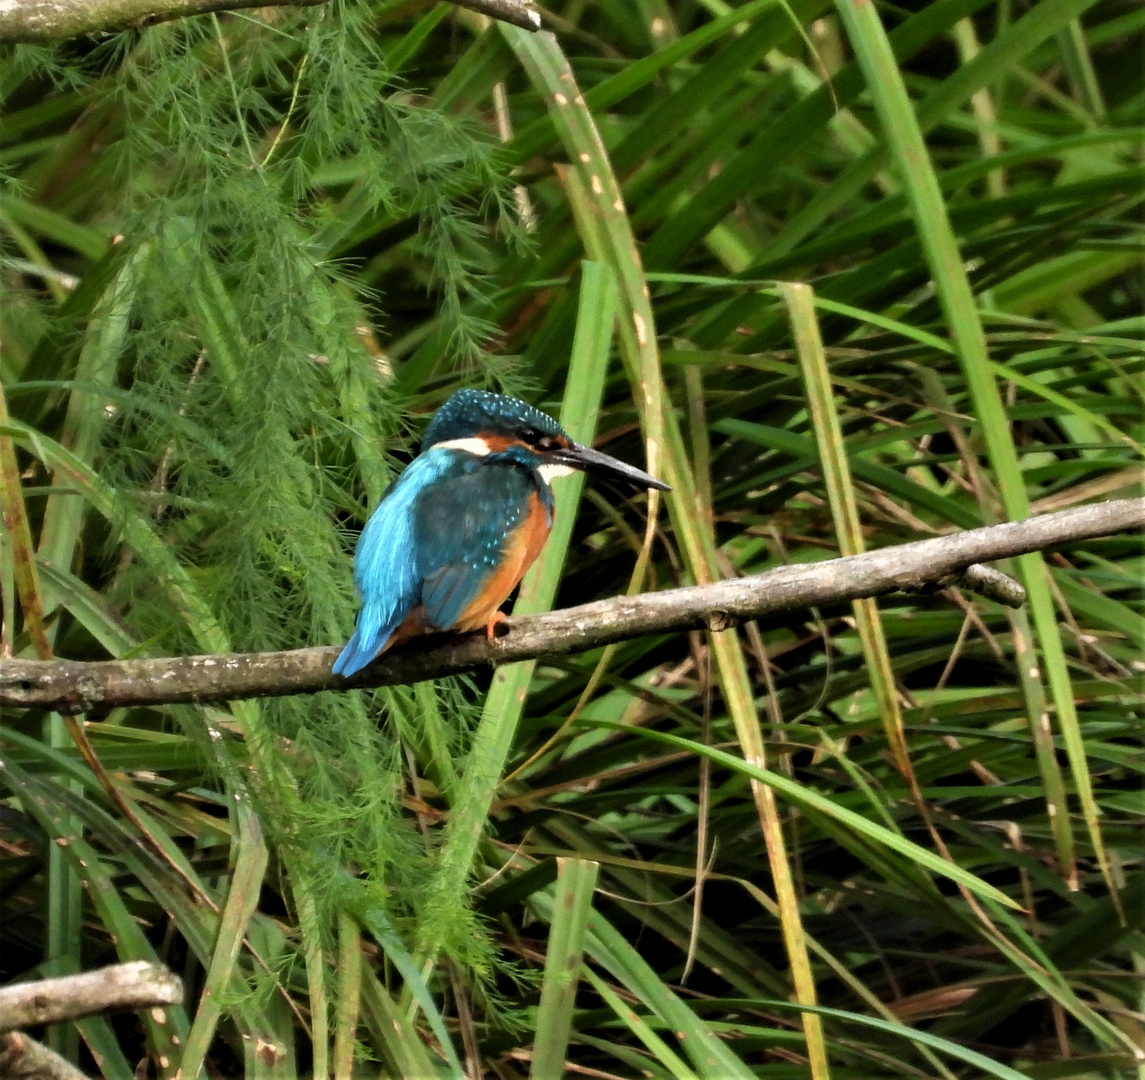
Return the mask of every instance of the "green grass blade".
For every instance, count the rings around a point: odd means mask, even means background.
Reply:
[[[623,312],[619,325],[621,353],[640,414],[647,447],[648,467],[655,475],[662,454],[665,477],[674,489],[667,499],[673,526],[682,539],[688,571],[697,582],[713,581],[721,575],[711,528],[696,520],[695,488],[678,421],[668,404],[659,363],[656,326],[643,266],[618,184],[602,140],[567,61],[552,37],[515,34],[504,30],[537,87],[543,88],[551,114],[574,165],[562,173],[584,245],[592,256],[613,266],[621,285]],[[815,1001],[815,984],[804,938],[798,902],[772,792],[764,785],[752,789],[780,903],[781,925],[799,1000]],[[722,692],[746,758],[761,764],[765,761],[762,738],[743,651],[734,631],[710,635]],[[808,1013],[804,1021],[812,1073],[816,1080],[826,1080],[829,1068],[819,1020]],[[649,519],[653,522],[658,503],[654,492],[649,494]]]
[[[917,120],[924,130],[931,130],[976,92],[992,82],[999,71],[1016,62],[1056,32],[1080,11],[1091,5],[1091,0],[1041,0],[1020,19],[1004,29],[970,61],[941,83],[919,103]],[[850,167],[821,194],[791,218],[769,249],[769,257],[792,250],[818,231],[842,207],[851,201],[896,152],[890,139]],[[844,0],[837,0],[836,6],[847,26],[847,12],[843,6]],[[856,56],[866,73],[866,66],[861,49],[856,48]],[[897,38],[910,23],[896,29],[893,37]],[[899,72],[891,57],[892,68]],[[896,48],[901,59],[906,56]],[[901,75],[895,79],[901,85]]]
[[[175,608],[186,621],[204,652],[229,652],[229,645],[213,614],[194,589],[186,569],[178,564],[167,546],[159,540],[149,523],[129,506],[127,501],[89,466],[57,442],[23,423],[9,419],[0,423],[0,436],[6,435],[23,445],[49,469],[63,471],[70,483],[98,514],[115,527],[122,529],[124,541],[144,561],[153,567],[158,578],[168,582]]]
[[[418,1005],[429,1024],[448,1063],[450,1075],[458,1080],[464,1077],[464,1071],[441,1014],[435,1003],[419,966],[389,922],[385,913],[360,894],[348,900],[347,906],[353,915],[375,940],[404,979],[406,995]],[[412,1059],[425,1051],[416,1036],[416,1032],[403,1009],[403,1025],[393,1027],[397,1037],[397,1047],[391,1046],[387,1037],[386,1045],[396,1054]],[[389,1009],[392,1003],[387,990],[372,976],[363,981],[363,1001],[367,1007]],[[357,885],[347,881],[347,889],[359,890]],[[407,1045],[411,1036],[418,1042],[416,1047]]]
[[[376,978],[370,977],[363,981],[362,998],[367,1014],[377,1032],[377,1039],[394,1067],[381,1075],[435,1080],[441,1073],[415,1027],[403,1010],[398,1007],[386,986]],[[459,1078],[465,1075],[459,1070],[452,1075]]]
[[[123,263],[97,305],[79,354],[75,375],[76,384],[70,393],[60,441],[77,457],[86,462],[94,461],[107,420],[107,400],[99,391],[115,386],[117,366],[128,335],[139,267],[147,258],[150,249],[146,245]],[[53,492],[47,500],[37,549],[39,555],[64,570],[70,570],[83,528],[87,507],[84,500],[74,497],[67,473],[57,469],[52,478]],[[48,604],[54,606],[55,598],[49,595]]]
[[[814,1010],[824,1016],[866,1026],[937,1050],[959,1061],[972,1065],[988,1076],[994,1077],[998,1080],[1028,1080],[1027,1074],[1021,1073],[974,1050],[928,1032],[884,1019],[827,1007],[818,1007]],[[784,1009],[795,1008],[790,1002],[770,1001],[759,1003],[761,1007]]]
[[[140,642],[107,600],[77,576],[37,557],[37,566],[40,577],[54,597],[56,602],[65,609],[114,657],[125,657],[139,650]]]
[[[107,1080],[134,1080],[134,1070],[125,1057],[110,1022],[105,1017],[93,1017],[76,1021],[76,1026],[81,1038],[97,1062],[101,1074]]]
[[[572,1028],[582,958],[584,937],[591,911],[599,864],[585,860],[559,859],[555,897],[538,1012],[530,1075],[533,1080],[560,1080],[565,1074],[565,1061],[569,1034]]]
[[[635,734],[704,756],[726,768],[742,773],[768,785],[787,798],[837,821],[869,841],[882,845],[965,887],[980,897],[1016,910],[1021,907],[998,889],[956,864],[949,862],[883,826],[869,820],[811,789],[773,770],[760,768],[724,751],[667,733],[646,729],[635,729]],[[595,726],[620,729],[621,725],[603,721],[592,721]]]
[[[786,282],[781,288],[791,319],[797,351],[803,375],[811,420],[840,552],[844,556],[862,554],[866,547],[841,424],[832,391],[831,382],[810,286]],[[899,703],[893,668],[877,602],[869,599],[853,602],[853,607],[873,691],[877,701],[889,747],[899,772],[913,782],[913,773]]]
[[[336,993],[336,1011],[334,1029],[333,1072],[335,1080],[353,1080],[356,1033],[358,1028],[363,972],[362,939],[357,924],[345,913],[339,915]]]
[[[586,942],[586,951],[592,959],[604,967],[672,1031],[676,1033],[683,1050],[699,1076],[705,1080],[746,1080],[754,1074],[663,981],[616,928],[598,912],[592,912]]]
[[[585,968],[585,977],[604,1002],[616,1015],[675,1080],[697,1080],[697,1074],[685,1063],[635,1010],[632,1006],[623,1001],[591,968]],[[551,1074],[560,1077],[561,1073]]]
[[[1013,520],[1028,517],[1030,509],[1019,460],[993,372],[976,302],[916,115],[875,8],[849,0],[840,0],[837,5],[864,72],[915,217],[917,228],[967,381],[1006,515]],[[1090,839],[1110,892],[1116,891],[1098,820],[1098,813],[1063,647],[1054,614],[1043,559],[1036,554],[1017,560],[1029,598],[1032,621]],[[1068,834],[1068,808],[1062,803],[1049,802],[1067,882],[1077,881]],[[1071,5],[1050,0],[1037,7],[1046,23],[1039,23],[1035,33],[1048,32],[1053,14],[1072,12]],[[1031,699],[1030,723],[1048,725],[1050,716]],[[990,50],[983,50],[976,63]]]
[[[186,1040],[180,1067],[183,1077],[198,1077],[223,1010],[223,996],[231,982],[247,927],[257,908],[268,856],[259,821],[245,801],[239,798],[235,806],[236,829],[234,838],[236,854],[226,901],[221,912],[216,939],[192,1026]]]
[[[117,956],[122,963],[141,959],[158,964],[159,958],[113,882],[112,874],[102,855],[77,832],[61,836],[67,843],[55,845],[68,860],[77,877],[86,884],[85,891],[102,923],[115,938]],[[5,739],[5,767],[10,780],[8,785],[19,798],[27,813],[39,821],[50,836],[55,834],[60,815],[58,803],[61,792],[58,785],[34,776],[22,769],[12,758],[12,743]],[[161,1065],[161,1076],[174,1076],[180,1054],[181,1037],[185,1037],[189,1026],[183,1006],[172,1006],[165,1010],[143,1012],[149,1043]]]
[[[433,896],[447,913],[462,901],[476,850],[484,831],[489,806],[504,770],[535,665],[534,661],[497,668],[487,697],[468,765],[459,785],[460,801],[453,805]],[[580,301],[560,420],[561,424],[575,441],[591,444],[604,385],[617,307],[617,287],[611,271],[600,263],[585,262]],[[554,485],[555,511],[553,530],[537,561],[523,579],[515,610],[522,613],[549,609],[555,597],[583,486],[583,475],[577,474]]]
[[[288,855],[284,853],[282,857],[287,872],[294,884],[294,894],[306,975],[306,987],[310,1006],[312,1062],[312,1072],[315,1080],[326,1080],[329,1074],[330,1042],[329,999],[328,987],[329,967],[325,945],[326,933],[320,917],[318,905],[306,866],[295,852]]]

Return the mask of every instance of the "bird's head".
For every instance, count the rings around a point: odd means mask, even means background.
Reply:
[[[422,450],[435,446],[464,451],[482,456],[509,452],[515,447],[547,479],[576,469],[595,473],[632,486],[668,491],[670,486],[640,470],[608,455],[574,442],[551,417],[525,402],[509,396],[471,389],[463,389],[452,394],[434,416],[423,435]]]

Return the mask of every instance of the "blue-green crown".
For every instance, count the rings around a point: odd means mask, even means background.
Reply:
[[[549,416],[528,403],[512,397],[474,389],[462,389],[450,396],[433,417],[423,436],[422,451],[438,443],[490,433],[511,436],[533,429],[547,436],[566,436],[560,426]]]

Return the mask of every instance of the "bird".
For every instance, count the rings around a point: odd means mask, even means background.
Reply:
[[[334,663],[333,672],[348,678],[364,668],[392,646],[415,635],[443,631],[471,632],[482,628],[491,640],[496,624],[505,618],[500,608],[540,552],[553,526],[554,504],[550,480],[580,469],[635,487],[669,491],[671,487],[647,473],[595,449],[575,443],[553,418],[530,404],[510,396],[468,388],[455,391],[435,413],[424,433],[419,454],[388,488],[360,535],[354,559],[354,581],[360,600],[354,633]]]

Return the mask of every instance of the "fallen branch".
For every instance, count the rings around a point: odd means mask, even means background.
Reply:
[[[428,636],[391,651],[349,681],[330,673],[338,645],[281,652],[92,662],[15,660],[0,661],[0,706],[39,707],[74,714],[95,708],[214,702],[418,682],[482,666],[583,651],[644,635],[701,628],[725,630],[743,621],[898,591],[933,591],[956,584],[1000,595],[1006,591],[1004,576],[975,564],[1007,558],[1052,546],[1145,527],[1145,497],[1081,507],[1014,522],[901,545],[851,557],[783,567],[757,575],[706,585],[606,600],[539,615],[510,619],[500,625],[505,635],[489,642],[482,634]]]
[[[278,6],[319,6],[327,0],[222,0],[3,0],[0,4],[0,42],[49,42],[87,34],[145,27],[157,23],[212,12]],[[541,16],[523,0],[449,0],[455,4],[532,31],[540,30]]]
[[[0,1032],[76,1019],[110,1011],[155,1008],[181,1003],[183,999],[182,981],[162,965],[141,961],[113,965],[75,975],[13,984],[0,988]]]
[[[10,1032],[0,1037],[0,1080],[89,1080],[86,1076],[58,1054],[21,1032]]]

